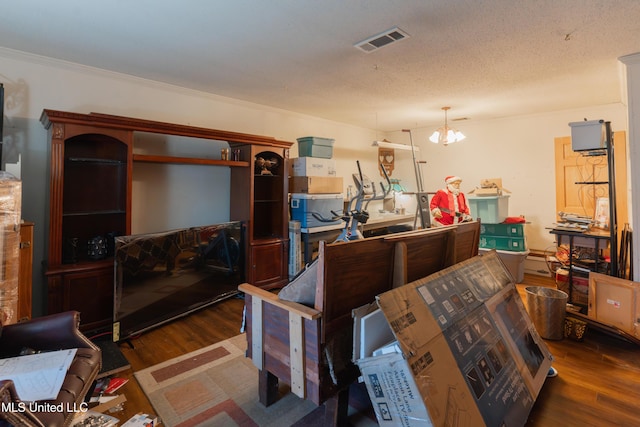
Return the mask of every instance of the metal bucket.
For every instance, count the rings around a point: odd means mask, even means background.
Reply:
[[[545,339],[556,340],[560,340],[564,338],[564,323],[568,296],[565,292],[547,287],[530,286],[525,288],[526,294],[527,309],[535,327],[541,337]]]

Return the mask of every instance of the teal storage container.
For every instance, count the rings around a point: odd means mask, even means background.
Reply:
[[[489,224],[481,223],[481,235],[495,236],[518,237],[524,237],[524,223],[510,224]]]
[[[508,216],[508,205],[509,195],[504,195],[502,196],[492,196],[472,197],[468,197],[469,206],[471,215],[475,219],[480,218],[482,224],[498,224],[503,222]]]
[[[526,251],[526,243],[524,237],[519,238],[481,235],[479,247],[485,249],[491,249],[511,251]]]
[[[310,136],[308,137],[297,138],[299,157],[314,157],[330,159],[332,158],[332,150],[335,139],[315,137]]]

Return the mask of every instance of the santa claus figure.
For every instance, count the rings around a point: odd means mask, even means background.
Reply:
[[[445,178],[446,188],[438,190],[430,202],[430,209],[437,225],[449,225],[472,220],[465,196],[460,190],[461,178],[457,176],[448,176]]]

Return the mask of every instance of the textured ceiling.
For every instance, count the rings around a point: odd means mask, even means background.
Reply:
[[[500,0],[194,0],[113,0],[107,1],[63,0],[51,1],[23,0],[5,3],[0,14],[0,46],[167,83],[383,131],[420,127],[443,122],[442,106],[451,105],[450,119],[463,118],[478,120],[620,102],[622,98],[620,56],[640,52],[640,0],[557,0],[522,1]],[[395,26],[407,32],[411,37],[366,55],[352,45]]]

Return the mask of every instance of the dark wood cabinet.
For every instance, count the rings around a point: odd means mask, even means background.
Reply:
[[[245,280],[258,286],[269,287],[282,286],[287,280],[288,236],[287,163],[291,142],[279,141],[271,137],[218,130],[95,113],[83,114],[50,110],[44,110],[40,120],[48,131],[50,160],[49,233],[47,255],[48,313],[70,310],[80,310],[83,330],[110,325],[112,321],[114,279],[113,258],[113,236],[131,234],[132,174],[135,163],[165,163],[231,167],[230,220],[245,222]],[[226,159],[178,157],[132,153],[136,131],[227,142],[238,154]],[[260,159],[268,161],[268,168],[262,169]]]
[[[288,280],[288,250],[289,246],[288,233],[288,172],[289,149],[292,143],[275,141],[269,145],[230,144],[233,150],[238,150],[241,157],[249,162],[249,168],[232,170],[231,179],[232,190],[230,208],[232,220],[246,221],[247,225],[245,238],[247,243],[247,282],[259,287],[268,288],[282,287]]]
[[[50,157],[49,208],[49,235],[46,273],[48,288],[47,310],[49,314],[70,310],[80,310],[83,330],[107,326],[112,321],[113,291],[113,236],[130,234],[131,189],[130,182],[132,163],[132,131],[108,127],[85,115],[48,110],[44,110],[40,120],[48,131]]]

